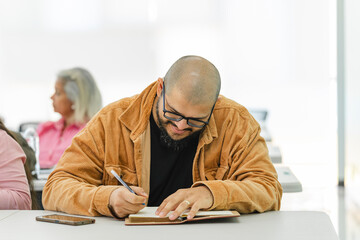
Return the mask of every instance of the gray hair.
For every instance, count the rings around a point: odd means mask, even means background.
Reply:
[[[73,102],[74,116],[76,122],[84,123],[88,121],[101,109],[102,105],[102,99],[101,94],[93,77],[86,69],[80,68],[75,68],[64,70],[59,72],[57,76],[59,80],[61,80],[64,85],[64,89],[67,96],[69,100]]]

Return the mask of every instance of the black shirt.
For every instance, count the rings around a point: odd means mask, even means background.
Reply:
[[[150,192],[148,202],[148,206],[159,206],[163,201],[167,197],[178,190],[178,189],[191,187],[193,182],[192,177],[192,170],[193,160],[196,152],[198,141],[198,136],[190,139],[190,141],[187,146],[181,152],[177,152],[163,144],[160,140],[160,130],[153,118],[152,113],[150,117],[151,135],[151,157],[150,180]]]

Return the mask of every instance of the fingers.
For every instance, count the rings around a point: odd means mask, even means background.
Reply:
[[[136,194],[131,193],[130,191],[125,188],[121,186],[119,189],[120,189],[119,194],[118,192],[119,197],[123,199],[127,202],[131,204],[141,204],[146,203],[148,196],[142,188],[133,186],[131,187],[132,189]]]
[[[209,189],[205,186],[201,186],[193,188],[185,189],[181,189],[174,193],[164,200],[155,213],[160,217],[165,217],[171,212],[169,216],[169,220],[174,220],[180,216],[184,211],[190,208],[190,213],[189,211],[187,219],[192,219],[200,209],[206,209],[211,207],[213,203],[213,198],[211,193]]]
[[[147,195],[142,188],[136,187],[132,187],[132,188],[137,195],[134,194],[124,187],[120,187],[111,193],[110,197],[110,201],[109,202],[112,207],[117,215],[120,217],[124,217],[130,214],[135,213],[136,213],[146,206],[147,196]]]
[[[132,189],[137,195],[145,197],[147,200],[148,196],[146,193],[141,187],[131,186]]]
[[[186,191],[190,189],[181,189],[177,191],[176,192],[165,199],[158,208],[155,214],[159,215],[159,217],[163,217],[167,216],[170,211],[176,210],[176,209],[186,197]],[[188,204],[186,204],[186,207],[189,207]],[[183,209],[186,210],[186,209],[187,208]]]
[[[126,217],[130,214],[133,214],[139,212],[142,208],[146,207],[142,205],[138,205],[141,207],[138,209],[137,209],[122,207],[120,206],[115,209],[114,210],[114,206],[113,208],[117,217],[121,218],[125,218]]]
[[[181,202],[174,211],[170,214],[169,218],[170,220],[174,220],[180,216],[183,212],[189,208],[191,203],[187,200],[185,200]],[[195,213],[196,214],[197,210]]]
[[[196,202],[191,208],[191,209],[187,215],[187,219],[190,220],[194,218],[196,214],[199,210],[200,209],[198,204]]]

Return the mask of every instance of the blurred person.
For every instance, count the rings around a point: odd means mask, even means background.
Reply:
[[[36,158],[34,150],[30,147],[26,139],[24,139],[21,133],[9,130],[9,131],[20,146],[24,152],[26,157],[26,161],[24,166],[28,182],[30,188],[30,192],[32,201],[32,210],[38,210],[42,208],[41,199],[41,195],[42,194],[38,195],[34,188],[33,179],[37,178],[36,177],[35,170]]]
[[[20,146],[23,150],[26,156],[26,161],[25,166],[26,164],[28,171],[29,169],[29,173],[33,176],[35,175],[35,170],[36,158],[34,150],[30,147],[27,141],[22,135],[21,133],[13,131],[10,131],[10,132],[14,137]]]
[[[57,79],[55,83],[55,91],[51,98],[53,105],[54,111],[61,115],[61,119],[55,122],[50,121],[40,124],[37,128],[37,133],[39,137],[39,160],[41,168],[52,168],[56,165],[64,151],[71,143],[72,139],[100,109],[102,106],[102,100],[100,92],[94,79],[90,72],[82,68],[74,68],[70,69],[64,70],[57,75]]]
[[[276,171],[270,159],[265,141],[260,135],[261,128],[245,107],[219,94],[221,85],[220,75],[216,67],[209,61],[199,56],[185,56],[176,61],[170,68],[163,78],[158,79],[137,95],[119,100],[102,109],[73,140],[71,146],[65,151],[55,169],[50,175],[44,187],[42,201],[45,209],[66,212],[72,214],[90,215],[95,216],[103,215],[123,218],[144,208],[146,204],[150,206],[158,206],[156,214],[163,218],[172,211],[169,220],[175,220],[184,210],[189,209],[188,219],[192,219],[199,210],[236,210],[242,213],[261,212],[280,209],[282,188],[278,180]],[[112,171],[116,172],[131,187],[135,194],[119,184]]]
[[[31,197],[29,183],[31,184],[31,174],[26,171],[25,163],[26,161],[26,155],[16,140],[15,136],[7,129],[0,119],[0,209],[9,209],[30,210],[32,206],[32,199],[37,199]]]

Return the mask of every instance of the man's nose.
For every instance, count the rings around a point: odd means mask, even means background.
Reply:
[[[177,122],[175,122],[175,124],[179,130],[185,130],[183,129],[188,128],[187,120],[185,119],[183,119]]]

